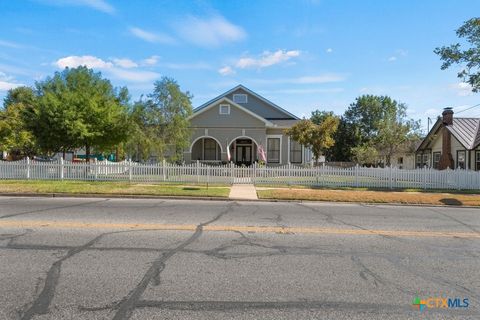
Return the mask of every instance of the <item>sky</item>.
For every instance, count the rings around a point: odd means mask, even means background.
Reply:
[[[309,117],[311,111],[318,109],[342,114],[355,98],[364,94],[387,95],[408,105],[408,116],[421,120],[425,128],[428,116],[435,119],[447,105],[458,112],[480,102],[479,94],[475,94],[456,75],[460,67],[440,70],[441,61],[433,51],[436,47],[459,42],[454,31],[480,10],[480,1],[448,0],[397,1],[271,0],[188,1],[66,0],[0,0],[0,99],[4,98],[8,89],[22,85],[32,86],[66,67],[85,65],[99,71],[116,86],[127,86],[133,101],[153,91],[153,83],[165,75],[177,80],[182,89],[193,94],[192,106],[197,107],[240,83],[300,117]],[[466,116],[480,116],[480,107],[475,107],[460,114]]]

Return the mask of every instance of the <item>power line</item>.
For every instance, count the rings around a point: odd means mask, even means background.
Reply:
[[[476,107],[480,106],[480,102],[479,104],[477,104],[473,106],[467,108],[463,110],[462,110],[454,113],[456,114],[466,111],[467,111]]]

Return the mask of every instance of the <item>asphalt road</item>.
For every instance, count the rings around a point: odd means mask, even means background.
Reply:
[[[314,203],[220,202],[213,201],[52,198],[0,198],[0,319],[480,319],[480,210],[464,208],[412,207]],[[411,304],[415,297],[423,298],[434,297],[469,299],[469,308],[430,308],[420,311]]]

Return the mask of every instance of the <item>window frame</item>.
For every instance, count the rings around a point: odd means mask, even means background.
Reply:
[[[230,115],[230,104],[220,104],[219,107],[219,115]],[[223,113],[222,111],[222,107],[227,107],[228,112],[227,113]]]
[[[476,150],[475,153],[475,169],[476,171],[480,171],[480,150]]]
[[[439,169],[439,165],[441,157],[441,152],[439,151],[437,151],[432,153],[432,165],[433,169]],[[438,154],[438,161],[435,160],[435,158]]]
[[[282,135],[267,135],[266,152],[267,159],[267,163],[277,164],[281,164],[282,162]],[[269,139],[278,139],[279,141],[278,157],[278,161],[276,161],[276,159],[272,161],[269,156]]]
[[[467,163],[466,156],[466,150],[457,150],[456,153],[456,164],[455,168],[465,169],[466,167],[466,161]],[[459,162],[460,164],[459,158],[459,154],[462,153],[463,153],[463,167],[459,167]]]
[[[289,138],[289,162],[295,164],[299,164],[303,163],[303,145],[294,140]],[[300,154],[300,161],[293,161],[292,151]],[[292,150],[292,145],[294,144],[298,144],[300,147],[300,149],[294,150]]]
[[[233,94],[232,98],[234,103],[241,104],[247,104],[248,102],[248,95],[246,94]],[[240,102],[236,101],[235,97],[245,97],[245,101],[244,102]]]

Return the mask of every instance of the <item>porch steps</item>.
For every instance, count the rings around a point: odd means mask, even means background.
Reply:
[[[233,184],[230,191],[229,197],[230,199],[243,200],[258,200],[258,199],[255,187],[253,184]]]

